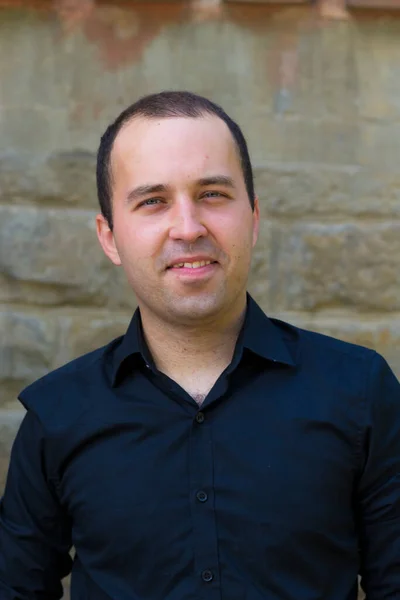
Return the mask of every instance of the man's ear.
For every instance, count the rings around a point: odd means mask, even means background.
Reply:
[[[113,232],[110,228],[107,219],[101,214],[96,215],[96,229],[98,238],[104,252],[108,258],[112,261],[114,265],[120,266],[121,262],[119,254],[116,246]]]
[[[255,246],[258,238],[259,232],[260,215],[259,208],[259,201],[258,196],[255,196],[254,202],[253,217],[253,247]]]

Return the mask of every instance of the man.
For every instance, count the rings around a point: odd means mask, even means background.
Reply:
[[[354,600],[357,595],[357,574],[361,573],[368,600],[393,600],[400,597],[400,386],[384,360],[372,351],[300,329],[267,317],[245,292],[252,251],[258,235],[259,210],[246,143],[238,126],[216,104],[188,92],[164,92],[141,99],[118,117],[102,138],[98,156],[97,180],[101,214],[97,218],[97,232],[102,248],[115,265],[122,265],[139,305],[125,336],[47,375],[23,391],[19,398],[28,411],[15,440],[0,516],[0,600],[57,599],[62,595],[60,580],[72,570],[71,600],[189,600],[200,599],[255,600]],[[68,550],[74,545],[76,553],[72,564]]]

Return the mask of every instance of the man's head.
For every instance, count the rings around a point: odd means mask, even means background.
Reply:
[[[177,118],[199,118],[208,116],[215,116],[225,122],[237,147],[239,155],[247,192],[251,206],[254,207],[254,199],[255,195],[254,188],[252,168],[246,141],[240,128],[225,112],[221,107],[204,97],[188,92],[171,91],[158,93],[143,97],[123,111],[107,129],[102,137],[98,152],[97,163],[97,190],[100,207],[103,215],[107,220],[112,230],[113,226],[112,195],[112,179],[111,158],[114,141],[123,127],[134,118],[154,119]]]
[[[141,310],[164,320],[182,323],[197,323],[234,309],[238,302],[243,303],[253,247],[257,238],[259,216],[257,199],[254,193],[252,170],[246,143],[238,125],[218,106],[206,99],[188,92],[161,92],[141,99],[122,113],[103,135],[98,153],[97,174],[98,195],[102,214],[97,217],[98,237],[105,252],[114,264],[122,265],[138,300]],[[212,262],[199,267],[202,262]]]

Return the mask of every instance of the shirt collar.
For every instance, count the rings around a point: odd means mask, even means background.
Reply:
[[[119,343],[113,352],[112,359],[112,364],[111,381],[113,388],[117,383],[117,378],[123,364],[129,358],[134,358],[138,359],[141,357],[148,365],[147,360],[146,352],[149,354],[143,335],[139,308],[137,308],[132,318],[128,328],[124,336],[118,339]]]
[[[289,349],[283,330],[277,326],[275,321],[268,318],[252,297],[248,293],[247,298],[247,309],[243,332],[242,343],[245,348],[265,359],[289,366],[295,366],[296,363]]]
[[[267,316],[248,293],[245,321],[239,340],[242,346],[261,357],[271,361],[289,366],[295,366],[296,364],[290,352],[282,331]],[[139,309],[136,309],[126,333],[123,337],[118,346],[114,349],[112,363],[112,386],[116,385],[118,375],[123,363],[129,358],[141,358],[147,366],[155,366],[144,338]]]

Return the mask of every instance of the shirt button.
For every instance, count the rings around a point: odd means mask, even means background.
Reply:
[[[213,579],[213,573],[209,570],[204,570],[202,573],[202,577],[203,581],[207,582],[211,582]]]
[[[201,502],[203,502],[207,501],[208,497],[207,493],[203,491],[198,491],[196,495],[197,499]]]
[[[204,413],[202,412],[198,412],[196,415],[195,420],[196,418],[197,423],[203,423],[205,419]]]

